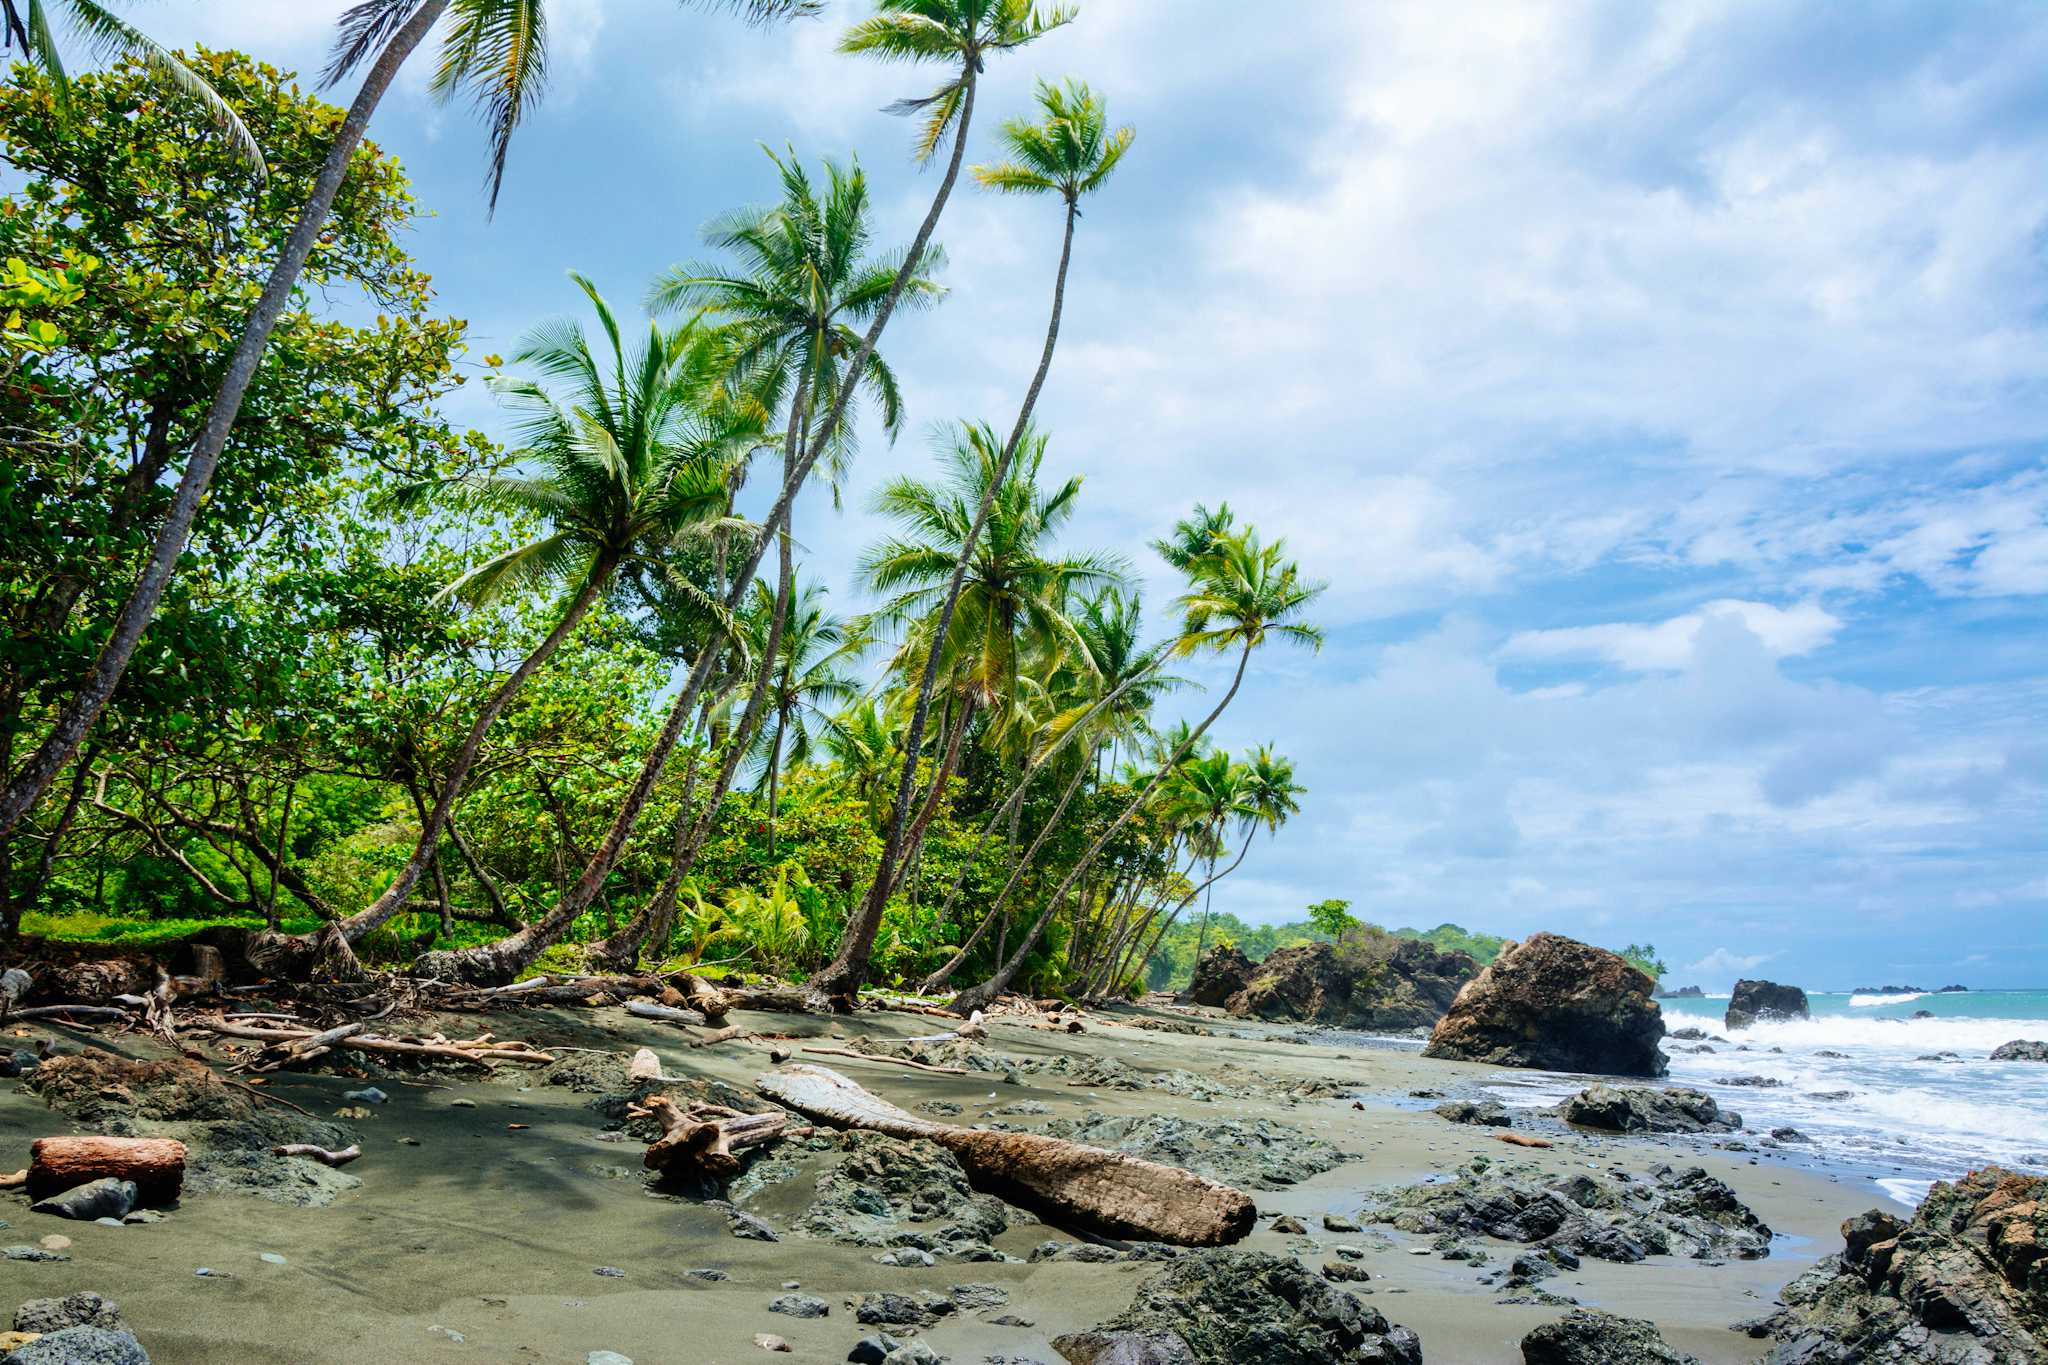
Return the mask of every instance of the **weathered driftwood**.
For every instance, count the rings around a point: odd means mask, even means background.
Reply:
[[[918,1036],[905,1040],[914,1043],[939,1043],[965,1040],[977,1042],[987,1038],[983,1012],[976,1009],[968,1020],[949,1032]]]
[[[272,1155],[288,1157],[296,1156],[309,1158],[328,1166],[337,1168],[360,1158],[362,1154],[360,1147],[354,1144],[339,1150],[329,1150],[314,1144],[281,1144],[271,1148]]]
[[[848,1049],[808,1046],[800,1049],[807,1054],[831,1056],[898,1066],[930,1073],[950,1075],[967,1075],[967,1071],[962,1068],[942,1066],[881,1054],[871,1054]]]
[[[344,1026],[322,1032],[308,1028],[266,1027],[229,1022],[215,1018],[194,1018],[187,1025],[223,1036],[263,1042],[267,1045],[262,1066],[274,1056],[273,1045],[310,1044],[323,1037],[330,1041],[313,1046],[297,1057],[286,1055],[280,1061],[299,1060],[328,1049],[362,1051],[384,1054],[440,1058],[488,1068],[500,1061],[542,1065],[556,1060],[552,1055],[518,1041],[492,1042],[487,1034],[480,1039],[449,1041],[437,1034],[425,1040],[390,1038],[349,1031],[361,1025]]]
[[[643,1159],[645,1167],[671,1175],[728,1176],[740,1170],[740,1151],[801,1131],[790,1114],[780,1110],[749,1114],[714,1104],[696,1103],[684,1109],[666,1096],[653,1096],[627,1112],[634,1117],[653,1116],[664,1125],[664,1135],[648,1147]]]
[[[1554,1144],[1548,1140],[1517,1134],[1494,1134],[1495,1140],[1522,1147],[1544,1149],[1551,1148]]]
[[[976,1184],[1063,1221],[1080,1224],[1110,1235],[1201,1246],[1230,1244],[1243,1238],[1253,1226],[1256,1210],[1253,1200],[1242,1192],[1173,1167],[1037,1133],[982,1131],[928,1120],[899,1109],[828,1068],[799,1064],[762,1076],[755,1083],[760,1092],[814,1119],[901,1137],[927,1139],[951,1151]]]
[[[42,1199],[97,1179],[109,1177],[135,1182],[141,1204],[175,1201],[182,1187],[187,1151],[183,1142],[162,1138],[130,1138],[84,1135],[43,1137],[31,1143],[27,1185],[31,1198]]]
[[[126,1020],[135,1012],[128,1007],[79,1004],[55,1004],[14,1009],[5,1016],[11,1019],[65,1018]]]
[[[691,1040],[690,1047],[701,1048],[712,1046],[738,1038],[748,1036],[748,1031],[741,1027],[730,1025]]]
[[[639,1017],[680,1026],[702,1026],[707,1023],[706,1017],[699,1011],[660,1004],[652,1001],[636,999],[626,1002],[625,1007],[629,1013]]]

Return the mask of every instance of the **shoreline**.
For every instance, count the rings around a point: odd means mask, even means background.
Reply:
[[[813,1188],[809,1167],[741,1202],[784,1234],[773,1244],[733,1238],[717,1206],[643,1188],[637,1141],[621,1141],[582,1094],[521,1074],[379,1082],[391,1099],[354,1122],[367,1156],[347,1170],[363,1182],[325,1207],[296,1208],[245,1195],[190,1195],[162,1224],[111,1229],[31,1215],[17,1195],[0,1207],[22,1241],[57,1229],[74,1238],[70,1262],[18,1267],[19,1297],[95,1290],[116,1301],[158,1365],[363,1360],[584,1362],[591,1351],[616,1351],[640,1365],[685,1360],[725,1365],[770,1358],[751,1339],[764,1331],[786,1339],[792,1360],[840,1361],[864,1334],[846,1304],[865,1293],[994,1284],[1008,1297],[1002,1310],[950,1315],[920,1335],[953,1362],[1062,1361],[1050,1339],[1113,1317],[1158,1264],[1023,1260],[1044,1240],[1075,1238],[1015,1209],[994,1246],[1017,1262],[881,1266],[872,1252],[790,1230]],[[1240,1247],[1317,1261],[1342,1237],[1320,1230],[1322,1215],[1355,1213],[1371,1191],[1439,1178],[1474,1156],[1511,1157],[1554,1172],[1698,1165],[1729,1184],[1778,1234],[1766,1259],[1705,1264],[1662,1255],[1632,1266],[1590,1261],[1544,1286],[1589,1305],[1654,1319],[1673,1346],[1711,1362],[1749,1362],[1762,1352],[1728,1325],[1768,1312],[1776,1288],[1840,1245],[1840,1221],[1886,1201],[1818,1170],[1660,1136],[1619,1138],[1529,1124],[1553,1149],[1508,1149],[1487,1129],[1456,1125],[1406,1101],[1408,1090],[1477,1091],[1503,1068],[1434,1060],[1398,1048],[1286,1041],[1292,1030],[1195,1010],[1129,1007],[1090,1014],[1087,1033],[1066,1036],[993,1019],[988,1049],[1048,1066],[1117,1063],[1144,1079],[1178,1073],[1237,1087],[1255,1079],[1264,1093],[1208,1101],[1152,1087],[1124,1091],[1039,1069],[1008,1083],[992,1073],[949,1076],[839,1057],[830,1064],[903,1107],[960,1105],[960,1121],[1040,1126],[1090,1115],[1274,1124],[1333,1143],[1348,1159],[1306,1180],[1253,1192],[1262,1217]],[[1428,1241],[1379,1227],[1362,1239],[1368,1282],[1340,1285],[1420,1336],[1429,1361],[1518,1361],[1520,1336],[1565,1311],[1556,1305],[1501,1304],[1468,1264],[1410,1252]],[[625,1054],[652,1046],[667,1073],[744,1086],[768,1067],[766,1043],[690,1049],[685,1035],[613,1010],[530,1011],[491,1019],[501,1034]],[[929,1018],[866,1011],[848,1019],[741,1013],[734,1022],[825,1044],[930,1033]],[[16,1083],[0,1084],[0,1148],[73,1126]],[[358,1079],[279,1072],[267,1088],[326,1117]],[[829,1316],[804,1321],[766,1310],[790,1280],[831,1304]],[[1312,1229],[1305,1238],[1274,1231],[1272,1216],[1293,1213]],[[131,1055],[156,1055],[131,1034],[104,1040]],[[1499,1269],[1521,1248],[1480,1238]],[[1146,1019],[1213,1030],[1194,1034],[1137,1028]],[[1298,1099],[1289,1087],[1320,1082],[1330,1093]],[[692,1279],[690,1269],[724,1271],[728,1280]],[[202,1265],[234,1278],[197,1277]]]

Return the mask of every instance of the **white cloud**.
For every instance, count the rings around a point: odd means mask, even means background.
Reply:
[[[1708,978],[1717,983],[1744,977],[1779,954],[1771,952],[1752,954],[1738,954],[1725,947],[1718,947],[1710,953],[1680,969],[1680,976]]]
[[[1597,659],[1636,671],[1685,669],[1694,661],[1701,632],[1710,619],[1729,618],[1739,621],[1773,658],[1805,655],[1829,643],[1841,628],[1841,621],[1812,601],[1783,608],[1760,602],[1726,599],[1710,602],[1696,611],[1651,624],[1619,623],[1519,632],[1502,646],[1502,657],[1513,660]]]

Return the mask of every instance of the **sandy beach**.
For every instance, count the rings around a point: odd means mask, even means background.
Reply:
[[[17,1298],[94,1290],[114,1299],[156,1362],[536,1361],[576,1365],[605,1350],[637,1362],[729,1364],[767,1358],[755,1334],[782,1336],[798,1361],[839,1361],[872,1328],[857,1324],[850,1304],[872,1291],[949,1293],[954,1285],[995,1285],[1007,1303],[945,1316],[921,1336],[952,1361],[1060,1361],[1050,1341],[1118,1313],[1157,1263],[1027,1261],[1036,1245],[1075,1237],[1015,1209],[993,1245],[1015,1262],[878,1265],[874,1250],[793,1231],[830,1152],[802,1153],[792,1177],[768,1184],[743,1177],[742,1207],[784,1232],[777,1243],[733,1237],[721,1205],[649,1190],[639,1163],[643,1146],[590,1106],[593,1097],[510,1066],[488,1079],[377,1080],[389,1103],[354,1107],[342,1095],[365,1084],[344,1076],[278,1075],[270,1091],[324,1116],[349,1107],[366,1156],[347,1170],[362,1183],[322,1207],[297,1207],[245,1194],[189,1194],[164,1222],[118,1229],[31,1214],[19,1193],[0,1204],[18,1242],[57,1232],[74,1239],[66,1262],[9,1266]],[[1371,1278],[1345,1287],[1420,1336],[1429,1361],[1516,1361],[1522,1334],[1565,1311],[1550,1304],[1500,1304],[1481,1267],[1429,1253],[1430,1239],[1368,1225],[1359,1236],[1322,1230],[1323,1215],[1358,1215],[1373,1191],[1439,1177],[1476,1156],[1529,1161],[1555,1174],[1697,1164],[1726,1182],[1776,1233],[1768,1258],[1710,1263],[1660,1255],[1632,1265],[1589,1260],[1543,1286],[1588,1305],[1655,1320],[1673,1346],[1715,1363],[1754,1360],[1759,1348],[1728,1325],[1767,1312],[1778,1287],[1838,1244],[1842,1218],[1886,1201],[1860,1180],[1801,1167],[1782,1152],[1718,1150],[1708,1138],[1597,1137],[1546,1119],[1518,1119],[1518,1130],[1555,1142],[1548,1150],[1506,1148],[1493,1129],[1449,1123],[1410,1091],[1473,1093],[1491,1068],[1424,1059],[1410,1051],[1298,1042],[1290,1030],[1203,1013],[1203,1035],[1138,1028],[1141,1020],[1187,1021],[1194,1011],[1098,1013],[1078,1036],[993,1021],[988,1051],[1042,1065],[1118,1061],[1140,1076],[1211,1077],[1244,1097],[1203,1100],[1157,1088],[1110,1089],[1051,1071],[954,1076],[841,1057],[821,1059],[906,1109],[960,1107],[959,1122],[1007,1121],[1028,1128],[1091,1114],[1279,1124],[1334,1144],[1345,1159],[1305,1181],[1256,1193],[1261,1222],[1243,1245],[1319,1264],[1341,1242]],[[656,1049],[666,1074],[746,1085],[769,1066],[766,1042],[691,1049],[682,1033],[607,1008],[494,1017],[496,1030],[559,1048]],[[847,1019],[751,1014],[734,1021],[817,1045],[928,1034],[935,1020],[907,1013],[865,1012]],[[20,1164],[31,1138],[76,1128],[15,1081],[0,1088],[0,1164]],[[829,1315],[805,1320],[767,1309],[791,1284],[831,1305]],[[147,1040],[131,1035],[93,1040],[131,1056],[156,1055]],[[1477,1237],[1496,1269],[1522,1248]],[[1290,1236],[1269,1226],[1282,1213],[1298,1216],[1309,1232]],[[1288,1093],[1303,1082],[1335,1092],[1304,1099]],[[50,1033],[68,1051],[82,1035]]]

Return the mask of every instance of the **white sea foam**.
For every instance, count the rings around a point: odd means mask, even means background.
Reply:
[[[1731,1037],[1759,1052],[1774,1045],[1787,1051],[1873,1049],[1889,1057],[1905,1059],[1945,1050],[1981,1060],[2002,1043],[2018,1038],[2040,1036],[2044,1026],[2040,1019],[1977,1018],[1959,1017],[1912,1020],[1824,1014],[1807,1020],[1765,1021],[1749,1026]],[[1665,1014],[1668,1029],[1696,1026],[1710,1033],[1725,1033],[1724,1021],[1720,1017],[1672,1011]]]
[[[1877,1007],[1914,1001],[1925,997],[1928,992],[1910,992],[1894,994],[1852,994],[1848,1002],[1849,1006],[1853,1008]]]

